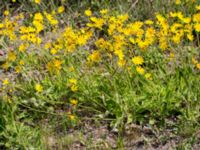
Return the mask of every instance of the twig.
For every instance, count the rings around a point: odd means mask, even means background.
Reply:
[[[137,4],[139,0],[135,0],[135,1],[128,10],[127,13],[131,11],[130,10],[134,8]]]

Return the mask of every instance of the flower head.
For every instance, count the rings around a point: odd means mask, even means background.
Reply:
[[[37,4],[40,4],[41,0],[35,0],[36,5]]]
[[[77,105],[78,101],[76,99],[72,99],[71,101],[70,99],[70,103],[75,106]]]
[[[145,72],[144,68],[140,67],[142,66],[138,66],[137,65],[136,70],[139,74],[143,75]]]
[[[58,7],[57,11],[59,14],[63,13],[65,9],[64,6],[59,6],[61,7]]]
[[[146,79],[151,80],[152,80],[152,75],[150,73],[146,73],[145,76]]]
[[[144,63],[144,59],[140,56],[136,56],[132,58],[132,62],[136,65],[142,65]]]
[[[78,90],[78,86],[76,85],[72,85],[71,87],[71,91],[74,92],[76,92]]]
[[[9,15],[9,11],[7,10],[5,10],[4,13],[5,16],[8,16]]]
[[[199,69],[200,71],[200,63],[197,63],[196,65],[197,69]]]
[[[91,10],[89,9],[87,10],[85,10],[85,15],[87,16],[91,16],[92,14]]]
[[[69,80],[69,83],[72,84],[77,84],[77,80],[73,78]]]
[[[42,85],[38,84],[35,85],[35,90],[40,93],[41,91],[42,93],[43,89]]]
[[[75,116],[71,114],[69,115],[69,119],[73,121],[74,119],[75,121]]]
[[[6,79],[4,79],[2,84],[4,85],[8,85],[9,83],[9,81],[7,77]]]

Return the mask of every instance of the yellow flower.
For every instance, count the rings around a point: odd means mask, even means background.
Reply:
[[[78,90],[78,86],[76,85],[72,85],[71,87],[71,91],[76,92]]]
[[[70,103],[75,106],[76,104],[77,106],[78,101],[76,99],[72,99],[71,101],[70,99]]]
[[[104,9],[99,12],[103,15],[104,15],[108,13],[108,10],[106,9]]]
[[[35,20],[42,22],[43,20],[43,15],[40,13],[35,13],[34,17],[34,21]]]
[[[41,0],[35,0],[36,5],[37,4],[40,4]]]
[[[200,71],[200,63],[197,63],[196,65],[197,69],[199,69]]]
[[[22,52],[23,52],[27,49],[28,45],[29,44],[21,44],[19,47],[19,51]]]
[[[20,65],[24,65],[25,64],[23,60],[20,60],[19,63]]]
[[[192,58],[192,62],[194,65],[198,64],[198,61],[194,58]]]
[[[75,116],[71,114],[69,116],[70,120],[75,120]]]
[[[12,62],[16,60],[16,54],[14,52],[10,51],[9,53],[8,51],[8,61],[11,61]]]
[[[1,30],[4,26],[4,24],[2,23],[0,23],[0,28]]]
[[[46,66],[49,72],[52,73],[59,73],[62,67],[62,62],[60,60],[56,59],[53,60],[49,62],[48,62]]]
[[[5,10],[4,13],[5,16],[8,16],[9,15],[9,11],[7,10]]]
[[[6,70],[9,68],[9,64],[10,63],[6,62],[0,66],[2,67],[2,68]]]
[[[36,84],[35,86],[35,90],[38,92],[42,92],[43,91],[43,87],[39,84]]]
[[[119,59],[118,62],[119,67],[123,67],[126,63],[126,61],[122,59],[123,60]]]
[[[194,37],[192,33],[188,33],[190,34],[187,34],[187,38],[191,41],[195,40],[194,39]]]
[[[136,65],[142,65],[144,63],[144,59],[140,56],[136,56],[132,58],[132,62]]]
[[[57,50],[54,48],[53,47],[50,51],[51,54],[53,55],[57,53]]]
[[[154,22],[151,20],[147,20],[146,19],[145,24],[150,25],[152,25]]]
[[[20,66],[16,66],[15,69],[16,73],[19,73],[21,71],[21,67]]]
[[[200,32],[200,23],[198,23],[194,25],[194,29],[198,32]]]
[[[60,70],[61,68],[62,62],[59,60],[55,59],[53,62],[54,66],[57,70]]]
[[[142,67],[138,66],[137,65],[136,70],[137,72],[142,75],[146,72],[145,71]]]
[[[87,16],[91,16],[92,14],[91,10],[87,9],[89,10],[85,10],[85,15]]]
[[[191,22],[191,18],[187,17],[188,18],[184,18],[181,20],[185,23],[189,24]]]
[[[197,7],[196,5],[196,10],[200,10],[200,5],[198,5]]]
[[[75,71],[75,68],[72,66],[67,69],[71,72]]]
[[[129,38],[129,41],[133,44],[135,44],[137,42],[133,39],[135,38]]]
[[[51,47],[51,43],[46,43],[44,46],[45,49],[49,49]]]
[[[194,22],[200,22],[200,13],[195,13],[197,14],[194,14],[192,19],[193,19]]]
[[[50,14],[46,14],[46,17],[51,25],[57,25],[58,23],[58,21]]]
[[[104,26],[105,20],[104,19],[95,17],[91,17],[90,20],[94,23],[87,23],[87,26],[90,27],[95,27],[101,29],[102,29],[103,24]]]
[[[40,33],[44,28],[43,24],[39,21],[35,21],[34,19],[33,24],[35,27],[37,31],[37,33]]]
[[[52,15],[55,15],[56,13],[55,9],[54,11],[53,9],[51,12]]]
[[[175,54],[172,52],[171,51],[169,56],[171,60],[172,59],[175,57]]]
[[[15,1],[17,0],[12,0],[13,3],[17,2]]]
[[[146,79],[152,80],[152,75],[150,73],[146,73],[145,76]]]
[[[145,50],[148,46],[149,45],[148,41],[146,41],[138,40],[138,46],[141,50]]]
[[[120,48],[119,50],[115,50],[115,52],[114,53],[118,56],[120,60],[123,60],[124,58],[124,54],[122,50]]]
[[[98,51],[94,51],[88,58],[89,61],[95,62],[99,62],[101,58],[100,53]]]
[[[78,90],[77,81],[77,80],[73,78],[69,80],[71,91],[76,92]]]
[[[57,11],[59,14],[63,13],[65,9],[64,6],[59,6],[61,7],[58,7]]]
[[[77,42],[80,46],[85,44],[86,43],[86,39],[85,36],[82,35],[78,37]]]
[[[9,81],[7,77],[6,79],[4,79],[2,84],[4,85],[8,85],[9,83]]]
[[[181,4],[181,0],[176,0],[175,3],[176,5],[180,5]]]
[[[72,84],[77,84],[77,80],[73,78],[69,80],[69,83]]]

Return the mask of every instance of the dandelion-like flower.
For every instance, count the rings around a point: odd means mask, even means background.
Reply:
[[[136,65],[142,65],[144,63],[144,59],[140,56],[136,56],[132,58],[132,62]]]
[[[40,93],[41,91],[42,93],[43,89],[42,85],[38,84],[35,85],[35,90]]]

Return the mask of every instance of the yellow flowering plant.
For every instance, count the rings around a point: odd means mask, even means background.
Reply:
[[[156,129],[160,127],[164,128],[174,126],[177,134],[181,128],[179,122],[183,127],[185,122],[198,129],[199,112],[200,68],[199,46],[200,18],[200,6],[197,2],[190,0],[176,0],[163,3],[165,11],[158,11],[154,14],[153,8],[148,14],[144,14],[148,7],[140,7],[145,5],[138,1],[135,8],[140,13],[131,13],[133,8],[123,10],[124,4],[120,6],[120,10],[113,8],[113,4],[109,3],[106,8],[98,6],[108,1],[92,1],[90,6],[84,8],[86,1],[81,2],[80,10],[74,11],[74,6],[68,5],[75,2],[69,1],[49,2],[41,0],[34,0],[30,2],[34,7],[34,12],[29,14],[25,13],[13,14],[12,9],[3,9],[0,24],[0,98],[4,99],[0,103],[0,115],[0,131],[6,129],[0,137],[9,149],[29,149],[33,148],[43,149],[37,145],[44,142],[37,142],[28,136],[36,136],[32,134],[26,134],[28,143],[24,143],[25,139],[11,139],[9,137],[22,138],[21,129],[21,125],[26,127],[23,132],[38,128],[42,138],[37,139],[46,139],[44,125],[53,132],[59,128],[64,132],[75,126],[83,125],[85,120],[93,120],[107,121],[111,128],[122,130],[129,124],[134,124],[151,127]],[[12,135],[8,129],[11,124],[16,131]],[[26,6],[26,2],[11,1],[17,5],[21,2]],[[158,6],[154,4],[155,9]],[[48,10],[45,6],[49,6]],[[32,144],[34,147],[28,146]]]

